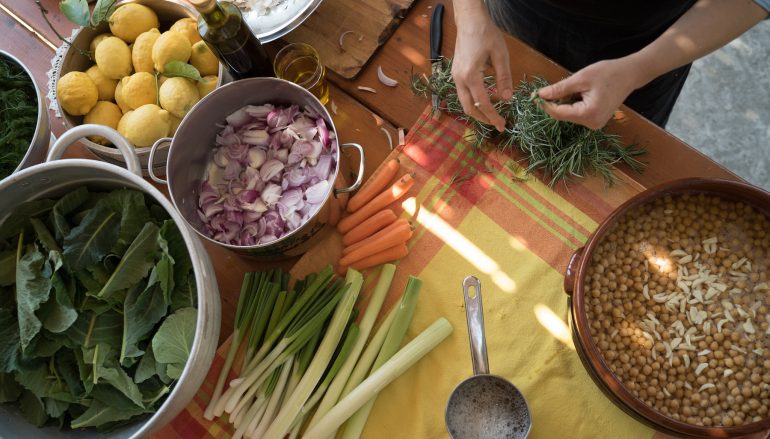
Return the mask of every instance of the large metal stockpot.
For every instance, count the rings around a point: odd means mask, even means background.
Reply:
[[[572,256],[566,271],[564,286],[571,312],[572,331],[576,349],[583,365],[596,384],[608,398],[627,414],[656,430],[678,437],[717,438],[741,437],[770,430],[770,416],[759,421],[728,427],[701,427],[676,420],[652,408],[634,395],[611,370],[591,335],[590,326],[586,311],[587,304],[585,278],[594,253],[604,238],[618,221],[638,206],[669,195],[704,194],[715,196],[728,200],[741,201],[770,217],[770,193],[745,183],[718,179],[690,178],[663,184],[640,193],[628,200],[603,221],[584,246],[576,250]]]
[[[14,56],[6,51],[0,50],[0,57],[4,57],[12,61],[21,66],[30,79],[34,87],[37,101],[37,118],[35,131],[30,143],[28,150],[16,169],[17,171],[42,162],[45,158],[49,146],[50,136],[50,128],[47,109],[45,103],[45,97],[42,93],[32,73],[27,66]]]
[[[52,147],[46,162],[15,173],[0,183],[0,223],[21,203],[35,199],[61,196],[75,188],[85,185],[94,190],[109,190],[121,188],[129,188],[142,191],[163,207],[180,230],[191,258],[197,290],[198,308],[197,324],[190,356],[182,374],[164,404],[152,415],[106,435],[100,434],[93,430],[61,431],[54,427],[38,428],[27,422],[16,409],[6,406],[0,406],[0,437],[15,438],[97,438],[101,437],[118,438],[145,438],[172,420],[189,402],[196,393],[205,378],[216,352],[220,327],[220,305],[218,287],[211,262],[202,244],[191,231],[165,196],[141,177],[139,161],[128,142],[114,130],[100,125],[82,125],[66,132]],[[68,146],[81,138],[90,135],[101,135],[111,140],[124,155],[128,170],[99,161],[82,159],[58,160]]]
[[[305,224],[276,240],[265,244],[249,246],[239,246],[222,243],[207,236],[202,222],[197,212],[200,189],[208,165],[213,158],[216,134],[221,130],[221,125],[227,116],[246,105],[257,105],[268,103],[279,105],[297,105],[301,108],[309,108],[323,117],[332,132],[338,133],[327,110],[315,96],[296,84],[276,78],[250,78],[228,84],[215,90],[196,104],[186,116],[172,140],[163,138],[154,145],[150,157],[151,161],[155,150],[171,140],[166,171],[167,181],[150,174],[155,181],[168,184],[171,199],[183,217],[204,239],[232,250],[261,259],[281,259],[300,255],[320,240],[331,227],[325,227],[333,216],[332,209],[340,209],[339,203],[330,203],[331,198],[338,194],[352,191],[360,187],[364,168],[364,150],[359,144],[339,144],[336,137],[336,164],[332,174],[336,184],[330,186],[323,205]],[[360,155],[359,168],[356,180],[351,186],[346,187],[340,171],[341,149],[356,149]]]
[[[95,28],[87,27],[81,28],[74,36],[63,57],[56,81],[62,76],[71,71],[84,71],[95,63],[72,46],[87,49],[92,39],[99,34],[110,32],[108,23],[104,22]],[[121,0],[116,3],[117,7],[130,3],[137,3],[151,8],[158,16],[162,29],[167,29],[176,21],[183,18],[192,18],[197,19],[198,13],[186,2],[167,0]],[[79,141],[101,159],[114,164],[122,164],[124,160],[123,156],[115,147],[102,145],[84,138]],[[73,116],[66,113],[57,102],[66,128],[70,129],[81,124],[84,116]],[[149,166],[149,147],[137,147],[136,153],[144,170]],[[154,164],[156,169],[163,169],[166,150],[159,155]],[[227,78],[221,62],[219,68],[217,86],[221,85]]]

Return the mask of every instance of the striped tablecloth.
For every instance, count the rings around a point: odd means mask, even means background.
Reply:
[[[586,179],[551,189],[534,176],[521,180],[522,170],[514,159],[501,153],[477,153],[466,140],[466,126],[446,115],[435,120],[427,109],[408,134],[406,144],[391,153],[401,159],[403,172],[415,172],[416,183],[409,198],[397,210],[417,226],[408,257],[400,261],[386,307],[398,300],[409,274],[420,276],[424,282],[417,310],[407,336],[409,340],[440,316],[447,317],[456,329],[446,341],[381,393],[364,432],[364,438],[445,438],[444,411],[447,398],[455,385],[472,374],[461,287],[462,279],[471,273],[481,279],[491,372],[509,379],[524,393],[532,412],[532,438],[652,438],[656,433],[623,413],[602,395],[583,368],[571,340],[567,319],[569,311],[562,287],[564,270],[572,252],[584,244],[591,232],[618,205],[643,188],[619,172],[619,182],[608,189],[600,179]],[[207,422],[201,417],[222,364],[227,345],[222,347],[202,388],[186,409],[159,434],[159,438],[229,438],[232,430],[225,421]],[[317,270],[340,253],[339,235],[335,235],[306,254],[293,271],[298,275]]]

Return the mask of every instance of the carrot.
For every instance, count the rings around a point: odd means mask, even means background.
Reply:
[[[405,257],[408,253],[408,249],[405,242],[396,245],[352,263],[350,267],[360,271],[361,270],[369,268]]]
[[[410,223],[404,218],[400,218],[395,221],[381,230],[370,236],[347,246],[343,247],[342,254],[345,255],[359,248],[365,244],[368,240],[373,239],[378,239],[385,235],[389,233],[394,229],[398,227],[403,227],[403,225],[407,225],[411,227]]]
[[[361,246],[345,255],[340,259],[339,264],[345,266],[369,256],[373,255],[388,248],[408,240],[412,235],[412,228],[408,225],[401,224],[379,237],[366,239]]]
[[[398,172],[400,167],[399,159],[395,158],[390,160],[373,175],[369,179],[365,185],[350,199],[347,208],[348,212],[352,213],[364,205],[385,189]]]
[[[394,222],[397,218],[394,212],[390,209],[383,209],[352,229],[344,235],[342,241],[343,245],[347,246],[359,241],[370,236]]]
[[[390,204],[405,195],[414,183],[414,174],[407,174],[403,176],[391,186],[371,200],[363,206],[351,214],[341,219],[338,225],[338,229],[342,234],[346,233],[359,224],[379,211],[385,208]]]

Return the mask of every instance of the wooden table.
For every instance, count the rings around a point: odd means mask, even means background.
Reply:
[[[413,8],[394,34],[374,56],[356,80],[347,80],[330,72],[331,100],[338,110],[334,116],[340,139],[364,145],[367,154],[366,176],[372,172],[389,152],[388,143],[373,115],[377,115],[395,140],[397,127],[410,128],[429,101],[413,95],[409,86],[411,73],[429,72],[428,53],[428,36],[429,18],[436,0],[417,0]],[[635,142],[648,149],[649,154],[644,158],[650,163],[643,174],[627,173],[631,178],[644,188],[679,178],[697,176],[737,179],[739,178],[670,134],[660,129],[627,108],[628,117],[623,124],[614,129],[626,139]],[[29,66],[42,89],[46,90],[51,59],[60,40],[45,22],[35,2],[31,0],[0,0],[0,48],[14,54]],[[228,337],[232,330],[232,322],[243,273],[277,265],[288,269],[296,260],[269,264],[248,259],[213,245],[206,245],[214,264],[222,300],[222,322],[220,341]],[[567,71],[513,37],[506,40],[512,63],[513,78],[536,74],[553,82],[565,76]],[[58,0],[42,0],[50,21],[61,35],[68,37],[73,27],[58,10]],[[444,22],[443,55],[452,56],[456,33],[451,5],[447,0]],[[386,73],[401,83],[395,88],[384,87],[377,79],[377,66],[382,66]],[[78,147],[71,149],[68,157],[95,158],[86,148]],[[51,129],[56,136],[65,131],[62,122],[51,112]],[[376,88],[377,94],[359,90],[358,85]]]

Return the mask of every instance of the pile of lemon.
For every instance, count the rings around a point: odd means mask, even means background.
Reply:
[[[61,76],[56,85],[57,98],[64,111],[73,116],[84,116],[83,123],[101,124],[116,129],[136,147],[149,147],[159,138],[173,135],[186,113],[203,97],[216,87],[219,61],[198,34],[196,21],[191,18],[180,19],[162,34],[159,30],[159,21],[155,11],[143,5],[131,3],[118,7],[109,19],[110,33],[98,34],[89,44],[96,63],[84,72],[73,71]],[[203,78],[202,82],[179,77],[167,77],[163,75],[166,64],[172,61],[188,62],[198,70]],[[92,141],[107,145],[107,139],[93,136]]]

